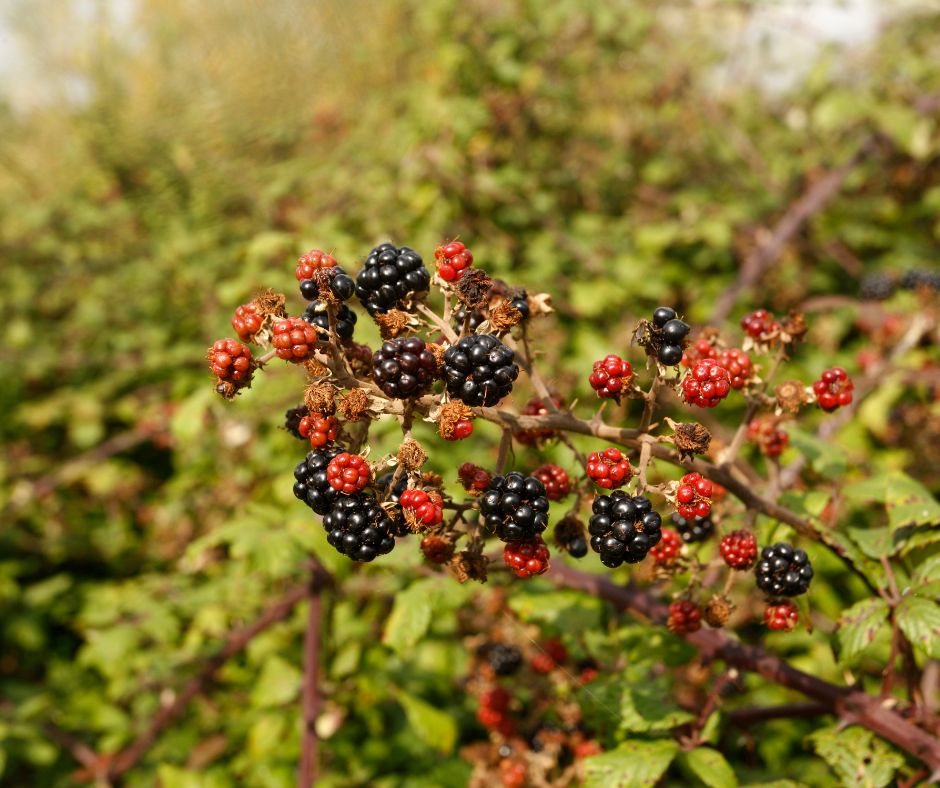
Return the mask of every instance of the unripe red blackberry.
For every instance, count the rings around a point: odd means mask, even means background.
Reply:
[[[708,339],[700,338],[694,342],[684,350],[681,362],[682,366],[689,368],[693,367],[698,361],[707,359],[716,360],[718,356],[718,350],[711,343]]]
[[[250,349],[233,339],[220,339],[214,343],[207,353],[210,369],[220,382],[232,383],[237,387],[242,387],[250,382],[255,366]]]
[[[333,416],[320,413],[313,413],[301,418],[298,425],[298,432],[304,437],[309,438],[311,447],[315,449],[320,448],[336,440],[339,430],[339,421]]]
[[[818,406],[827,412],[831,412],[852,403],[854,385],[843,368],[834,367],[824,371],[819,379],[813,385],[813,390],[816,395]]]
[[[713,360],[700,360],[685,376],[682,381],[683,399],[690,404],[708,408],[715,407],[721,400],[725,398],[731,389],[729,372]]]
[[[729,372],[731,389],[740,390],[745,386],[747,381],[752,375],[753,369],[750,357],[741,350],[736,348],[721,350],[714,361]]]
[[[419,545],[424,556],[429,562],[440,565],[446,563],[453,557],[455,549],[454,543],[439,535],[431,534],[424,537]]]
[[[768,339],[773,335],[780,331],[781,326],[774,318],[773,314],[764,309],[759,309],[742,317],[740,323],[742,328],[747,334],[755,339],[763,341]]]
[[[413,489],[408,489],[400,494],[400,503],[403,509],[414,517],[416,521],[422,525],[430,527],[441,524],[443,517],[443,501],[439,492],[433,490],[429,491]]]
[[[327,470],[327,478],[332,488],[346,495],[350,495],[364,489],[370,483],[372,476],[371,469],[366,459],[360,455],[341,452],[330,461]]]
[[[544,674],[548,674],[566,662],[568,658],[568,653],[566,648],[561,642],[554,638],[550,638],[543,643],[541,647],[541,651],[533,657],[530,664],[533,670],[538,673]]]
[[[495,533],[500,540],[507,542],[525,542],[532,541],[547,528],[549,505],[544,486],[538,479],[527,477],[517,471],[504,475],[493,476],[486,490],[480,498],[480,510],[486,527]]]
[[[287,361],[298,363],[307,360],[313,353],[317,343],[317,333],[313,326],[298,316],[274,322],[272,329],[272,344],[278,357]]]
[[[262,327],[264,318],[257,304],[253,302],[237,307],[231,322],[233,328],[243,342],[250,342],[254,340],[254,336]]]
[[[332,488],[327,477],[327,466],[334,457],[341,453],[342,449],[335,447],[321,449],[310,451],[302,462],[297,465],[294,471],[295,481],[293,488],[294,495],[312,509],[315,513],[325,515],[341,493]]]
[[[703,541],[711,535],[714,529],[714,524],[710,517],[703,517],[685,518],[677,512],[671,514],[670,519],[675,526],[683,542],[690,544]],[[716,498],[713,492],[713,500]]]
[[[768,603],[764,611],[763,618],[764,622],[769,629],[776,631],[792,631],[796,626],[799,620],[799,615],[797,607],[793,602],[786,600],[778,600]]]
[[[473,263],[473,256],[471,252],[462,242],[453,241],[437,248],[435,252],[435,257],[438,275],[444,280],[448,282],[458,281],[463,275],[464,271]]]
[[[689,520],[698,517],[707,517],[711,510],[712,483],[697,473],[693,472],[683,476],[676,490],[676,507],[679,515]]]
[[[326,304],[318,300],[313,300],[306,308],[301,318],[316,327],[319,338],[326,341],[329,337],[329,317]],[[350,340],[354,333],[354,328],[358,319],[356,313],[348,308],[344,303],[337,307],[335,315],[335,333],[341,340]]]
[[[532,539],[525,541],[512,541],[505,544],[504,551],[504,563],[513,570],[517,577],[526,578],[545,573],[550,568],[550,551],[540,536],[536,536]]]
[[[473,335],[463,338],[445,351],[443,373],[448,394],[470,406],[492,407],[509,394],[519,373],[519,368],[515,361],[515,352],[493,335]]]
[[[768,595],[774,597],[784,596],[791,597],[806,593],[814,573],[806,552],[786,543],[777,543],[763,549],[754,570],[757,586]]]
[[[324,517],[323,526],[327,533],[327,541],[341,553],[356,561],[369,562],[379,555],[388,554],[394,547],[395,524],[373,495],[358,493],[338,497]]]
[[[652,503],[644,496],[631,497],[627,493],[618,490],[608,495],[597,495],[592,505],[593,514],[589,521],[588,530],[591,537],[590,544],[592,549],[600,554],[601,562],[612,569],[624,563],[637,563],[645,558],[651,548],[661,541],[661,516],[652,509]]]
[[[742,570],[749,569],[757,559],[757,543],[753,534],[746,530],[740,529],[732,532],[721,539],[719,546],[719,552],[725,563],[733,569]]]
[[[298,282],[312,279],[317,271],[326,268],[331,268],[337,265],[336,259],[322,251],[318,249],[314,249],[299,257],[295,271],[295,276]]]
[[[489,485],[492,477],[490,473],[485,469],[470,463],[463,463],[458,469],[458,477],[465,490],[472,493],[482,493]]]
[[[559,434],[556,430],[541,428],[542,429],[521,430],[513,432],[513,439],[524,445],[535,445],[557,436]],[[549,414],[549,410],[540,398],[535,397],[528,400],[521,412],[522,416],[545,416]],[[560,408],[561,404],[560,400],[552,398],[556,408]]]
[[[474,427],[472,421],[466,420],[462,420],[455,422],[451,431],[445,438],[447,441],[456,441],[464,439],[470,436],[473,432]]]
[[[777,457],[786,449],[789,443],[789,434],[778,427],[778,422],[774,417],[753,419],[748,425],[748,439],[756,444],[764,455],[770,457]]]
[[[679,534],[674,530],[667,528],[662,528],[660,542],[649,550],[649,554],[655,563],[660,565],[667,566],[674,564],[679,555],[682,548],[682,540]]]
[[[600,398],[612,398],[619,401],[622,394],[629,386],[633,376],[632,366],[618,356],[611,354],[593,364],[593,369],[589,379],[590,384]]]
[[[593,482],[600,487],[608,489],[615,489],[623,486],[631,479],[632,471],[629,461],[620,450],[613,446],[598,452],[593,452],[587,457],[586,473]]]
[[[679,634],[686,634],[698,631],[701,627],[702,612],[698,605],[688,600],[673,601],[669,606],[669,617],[666,626],[673,632]]]
[[[428,291],[430,283],[430,274],[418,253],[408,247],[397,248],[388,242],[374,248],[366,259],[362,268],[356,278],[356,295],[370,314],[384,313],[394,308],[400,308],[403,302],[409,295]]]
[[[531,476],[541,481],[545,488],[547,498],[551,501],[559,501],[566,497],[571,491],[571,480],[569,474],[560,466],[552,464],[544,464],[532,471]]]
[[[437,359],[420,337],[400,337],[385,342],[373,355],[373,379],[382,391],[391,398],[406,399],[417,397],[427,392],[437,375]]]

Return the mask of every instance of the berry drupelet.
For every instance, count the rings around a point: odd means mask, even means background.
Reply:
[[[248,342],[253,341],[255,335],[262,327],[264,319],[259,307],[256,303],[252,302],[237,307],[231,322],[233,328],[243,342]]]
[[[677,512],[671,514],[671,521],[675,526],[683,542],[691,544],[705,540],[714,532],[714,524],[710,517],[698,517],[688,518],[684,517]]]
[[[767,594],[773,597],[792,597],[806,593],[813,575],[813,570],[806,553],[786,543],[777,543],[763,549],[759,560],[755,567],[756,585]]]
[[[719,544],[719,552],[726,565],[737,570],[747,570],[755,563],[757,556],[757,543],[753,534],[746,530],[741,529],[732,532],[722,538]]]
[[[756,340],[763,341],[768,339],[781,330],[780,323],[775,319],[773,314],[764,309],[759,309],[742,317],[740,324],[743,330],[751,337]]]
[[[819,379],[813,385],[813,390],[816,396],[819,407],[827,412],[832,412],[853,402],[854,385],[843,368],[834,367],[824,371]]]
[[[429,491],[413,489],[407,489],[400,494],[400,503],[403,509],[413,517],[418,524],[430,527],[438,525],[443,521],[443,501],[440,493],[434,490]]]
[[[763,614],[763,619],[766,626],[773,631],[792,631],[796,626],[799,620],[799,615],[797,607],[793,602],[786,600],[778,600],[769,603],[766,607]]]
[[[779,428],[777,421],[773,417],[753,419],[748,425],[748,437],[750,441],[756,444],[764,455],[770,457],[779,457],[789,444],[789,436],[787,432]]]
[[[652,509],[651,501],[642,496],[632,497],[622,491],[616,491],[609,495],[600,495],[595,498],[592,507],[593,514],[589,521],[588,530],[591,537],[591,548],[600,554],[601,563],[614,569],[624,563],[637,563],[643,560],[651,548],[661,541],[661,516]]]
[[[379,555],[387,554],[394,548],[395,542],[394,538],[395,524],[373,495],[359,493],[338,498],[323,519],[328,542],[341,553],[356,561],[369,562]]]
[[[327,477],[327,468],[330,461],[343,451],[339,448],[333,447],[310,451],[302,462],[297,465],[294,471],[295,481],[293,488],[294,495],[312,509],[315,513],[325,515],[340,494],[330,484]]]
[[[670,307],[662,306],[653,311],[652,324],[659,341],[657,356],[659,362],[666,366],[673,366],[679,364],[683,355],[683,344],[691,329],[689,325],[678,318],[675,310]]]
[[[707,517],[711,510],[712,483],[708,480],[703,478],[698,473],[692,472],[683,476],[676,490],[676,503],[678,514],[684,518],[689,519],[697,517]]]
[[[550,552],[540,535],[529,540],[508,542],[505,546],[503,555],[505,564],[512,569],[516,576],[520,578],[527,578],[545,573],[550,568]]]
[[[372,476],[371,469],[366,459],[360,455],[341,452],[331,459],[327,467],[327,476],[328,482],[332,488],[346,495],[351,495],[364,489],[370,483]]]
[[[709,408],[717,406],[721,400],[727,396],[731,389],[731,385],[729,372],[713,360],[703,359],[697,363],[684,377],[682,383],[683,398],[689,404]]]
[[[531,541],[547,528],[549,505],[544,485],[537,478],[527,477],[518,472],[511,472],[505,475],[493,476],[486,490],[480,498],[480,511],[483,516],[486,527],[495,533],[499,539],[505,542]]]
[[[430,275],[419,254],[409,247],[396,247],[388,242],[374,248],[370,253],[356,279],[356,295],[370,314],[383,313],[400,306],[409,294],[427,291],[430,285]]]
[[[339,421],[333,416],[320,413],[313,413],[301,418],[297,428],[300,435],[309,439],[311,448],[315,449],[320,448],[336,440],[339,430]]]
[[[588,456],[586,466],[586,473],[593,482],[600,487],[608,489],[614,489],[624,486],[631,479],[632,471],[629,461],[620,450],[613,446],[598,452],[593,452]]]
[[[297,363],[305,361],[312,355],[318,340],[317,332],[312,325],[298,316],[276,321],[272,328],[272,344],[278,357],[284,360]]]
[[[673,601],[669,606],[669,614],[667,626],[672,632],[679,634],[687,634],[697,631],[701,628],[702,610],[698,605],[688,600]]]
[[[494,673],[499,676],[507,676],[512,675],[518,671],[522,664],[522,654],[518,648],[507,644],[499,643],[487,643],[482,650],[484,655]]]
[[[600,398],[611,398],[619,401],[624,390],[629,386],[633,376],[632,366],[617,355],[611,354],[593,364],[593,369],[589,379],[590,384]]]
[[[663,528],[660,542],[649,550],[649,554],[657,565],[669,566],[675,563],[682,548],[682,539],[677,531],[667,528]]]
[[[326,309],[326,305],[316,300],[309,303],[302,315],[303,320],[315,326],[321,339],[327,339],[329,335],[329,317]],[[352,338],[357,320],[357,315],[344,304],[338,307],[336,311],[335,324],[336,335],[341,339],[348,340]]]
[[[560,501],[570,493],[572,483],[569,474],[560,466],[553,464],[543,464],[532,472],[531,476],[541,481],[545,488],[547,498],[551,501]]]
[[[437,359],[420,337],[400,337],[385,342],[373,355],[373,379],[382,391],[391,398],[406,399],[422,395],[429,389],[437,375]]]
[[[536,445],[558,435],[557,431],[545,428],[540,429],[520,430],[513,433],[513,439],[524,445]],[[548,416],[550,411],[540,398],[534,397],[529,400],[520,412],[522,416]],[[561,400],[552,398],[556,408],[561,408]]]
[[[472,335],[461,339],[444,352],[444,377],[448,394],[470,406],[492,407],[509,394],[519,373],[519,368],[515,361],[515,352],[493,335]]]
[[[473,263],[473,256],[471,252],[462,242],[453,241],[437,248],[435,252],[435,257],[438,275],[444,280],[448,282],[458,281],[463,275],[464,271]]]

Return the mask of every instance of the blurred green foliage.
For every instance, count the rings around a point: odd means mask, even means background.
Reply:
[[[467,665],[455,614],[479,590],[415,577],[420,555],[406,545],[366,572],[354,572],[327,547],[320,527],[291,496],[291,471],[303,450],[279,425],[301,386],[300,374],[278,369],[233,403],[217,401],[202,358],[212,339],[228,333],[230,312],[263,285],[291,292],[293,259],[312,245],[327,248],[352,270],[375,242],[391,239],[430,253],[442,239],[460,235],[489,272],[553,296],[558,319],[536,329],[535,341],[561,390],[585,395],[584,369],[597,356],[626,349],[632,325],[659,302],[673,303],[694,322],[704,323],[745,256],[787,208],[822,173],[867,149],[839,195],[809,222],[734,315],[756,305],[783,311],[812,297],[854,295],[865,271],[937,266],[940,204],[940,15],[901,17],[868,50],[820,60],[793,91],[769,97],[749,84],[720,84],[725,32],[746,25],[750,3],[708,3],[689,10],[655,2],[432,0],[422,3],[201,3],[140,1],[133,19],[121,25],[85,20],[76,50],[35,26],[57,3],[13,3],[11,19],[34,46],[51,85],[81,84],[83,100],[39,102],[27,112],[0,112],[0,257],[2,261],[0,619],[0,769],[10,785],[68,785],[77,765],[48,736],[49,721],[108,753],[128,744],[163,701],[157,689],[180,684],[230,629],[250,620],[302,573],[310,550],[349,584],[329,599],[325,632],[326,718],[337,724],[323,747],[324,785],[464,785],[470,773],[458,746],[483,737],[469,699],[455,687]],[[298,756],[299,672],[303,609],[256,638],[126,778],[131,786],[291,785]],[[588,784],[606,786],[605,770],[643,761],[647,780],[732,785],[720,753],[704,747],[677,759],[671,741],[649,733],[679,725],[684,710],[653,727],[623,691],[669,650],[668,636],[622,620],[593,599],[560,598],[537,582],[512,588],[515,614],[580,643],[570,621],[593,621],[592,650],[627,659],[633,673],[606,686],[615,696],[606,754],[592,762]],[[938,410],[898,378],[832,444],[812,447],[812,425],[789,453],[813,452],[812,473],[824,489],[874,473],[905,470],[936,495],[940,478],[910,434],[896,432],[899,403]],[[729,732],[720,744],[742,784],[786,776],[822,786],[886,745],[861,732],[848,742],[832,728],[812,734],[817,758],[804,748],[813,722],[770,723],[757,740]],[[859,327],[858,303],[838,298],[812,313],[810,339],[791,369],[806,380],[836,361],[855,370],[855,353],[872,340]],[[845,608],[869,621],[865,589],[816,545],[813,605],[830,630]],[[825,625],[767,641],[798,665],[838,682],[843,677]],[[491,461],[497,434],[483,425],[468,446],[445,448],[425,431],[433,467],[450,479],[461,460]],[[860,496],[851,515],[862,557],[878,573],[878,545],[863,555],[885,513]],[[866,643],[849,629],[837,646],[862,674],[885,660],[887,640]],[[393,593],[401,587],[393,612],[406,601],[434,605],[379,639]],[[783,703],[789,694],[749,678],[740,703]],[[890,779],[902,760],[892,751],[878,762]],[[901,314],[918,308],[912,295],[890,303]],[[931,351],[915,348],[906,360],[916,370]],[[819,516],[810,494],[791,502]],[[932,550],[928,528],[913,549]]]

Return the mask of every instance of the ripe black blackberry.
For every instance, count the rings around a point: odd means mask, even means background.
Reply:
[[[299,428],[300,420],[309,415],[309,411],[306,405],[300,405],[296,407],[288,409],[285,413],[285,421],[284,428],[296,438],[302,440],[308,440],[305,436],[300,433]]]
[[[444,353],[444,376],[448,394],[470,406],[493,406],[510,393],[513,384],[519,373],[519,366],[514,362],[515,352],[494,336],[485,334],[464,337]]]
[[[486,643],[483,647],[483,654],[495,674],[499,676],[508,676],[514,674],[522,665],[522,654],[518,648],[504,643]]]
[[[341,301],[345,301],[352,297],[355,291],[355,282],[343,269],[337,266],[330,268],[321,269],[327,278],[330,290],[335,298]],[[302,297],[310,302],[319,298],[319,284],[316,278],[312,278],[300,281],[299,287]]]
[[[693,543],[703,541],[709,537],[714,531],[714,524],[710,517],[696,517],[690,520],[675,512],[671,514],[671,519],[682,539],[686,543]]]
[[[385,342],[373,355],[373,380],[388,397],[405,399],[418,396],[426,392],[437,376],[437,359],[420,337],[400,337]]]
[[[691,329],[689,325],[678,318],[675,310],[670,307],[661,306],[654,310],[651,323],[653,340],[651,343],[655,350],[659,362],[666,366],[673,366],[679,364],[682,358],[684,342]]]
[[[900,287],[911,290],[917,290],[923,288],[929,289],[936,292],[940,290],[940,273],[925,270],[909,269],[902,276],[900,282]]]
[[[325,304],[315,299],[306,308],[301,316],[303,320],[315,326],[319,329],[317,333],[324,337],[328,337],[329,319]],[[336,333],[342,340],[348,340],[352,338],[357,319],[357,315],[344,304],[340,304],[336,312]]]
[[[349,496],[340,496],[323,518],[323,525],[327,533],[327,541],[341,553],[356,561],[369,562],[379,555],[388,554],[395,546],[394,534],[396,530],[395,524],[373,495],[365,493],[357,493]]]
[[[406,474],[402,474],[391,491],[388,491],[388,487],[393,478],[394,473],[390,471],[379,476],[374,482],[374,486],[380,498],[389,492],[387,500],[398,504],[401,495],[407,487],[408,478]]]
[[[889,298],[893,295],[896,288],[896,283],[893,277],[884,273],[874,273],[865,275],[862,279],[859,288],[859,297],[864,300],[872,300],[876,301],[885,300]]]
[[[786,543],[777,543],[763,549],[754,570],[758,588],[773,597],[783,596],[788,597],[797,596],[806,592],[814,573],[806,553]]]
[[[317,514],[325,515],[341,494],[332,488],[328,482],[326,470],[329,463],[334,457],[344,451],[342,447],[333,446],[328,448],[317,449],[309,452],[304,460],[297,465],[294,471],[295,481],[293,488],[294,495],[305,503]]]
[[[539,480],[514,471],[507,474],[494,476],[480,499],[480,510],[487,528],[495,532],[498,538],[504,542],[525,541],[531,540],[544,531],[548,523],[549,502],[545,494],[545,488]]]
[[[454,311],[453,320],[453,326],[458,332],[462,332],[468,313],[470,317],[468,327],[469,333],[474,333],[479,326],[483,323],[486,318],[482,312],[477,310],[469,310],[464,306],[460,306]]]
[[[430,275],[419,254],[409,247],[396,247],[388,242],[374,248],[366,259],[362,268],[356,278],[356,295],[370,314],[383,313],[400,306],[402,301],[410,294],[428,291],[430,284]]]
[[[616,491],[608,495],[600,495],[595,498],[592,507],[593,514],[589,521],[588,530],[591,537],[591,548],[600,555],[601,563],[614,569],[624,563],[638,563],[645,558],[650,548],[658,544],[662,536],[661,528],[662,522],[660,515],[652,510],[652,504],[645,496],[632,497],[622,491]]]

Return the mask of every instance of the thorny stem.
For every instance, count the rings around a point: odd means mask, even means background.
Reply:
[[[647,478],[646,473],[652,454],[652,440],[648,436],[644,436],[641,440],[640,455],[637,470],[638,483],[636,490],[637,494],[643,494],[647,487]]]
[[[420,313],[429,319],[451,344],[455,344],[458,340],[458,336],[447,322],[446,322],[425,304],[418,302],[415,306]]]
[[[498,454],[494,471],[494,475],[502,474],[511,447],[512,437],[512,433],[511,429],[504,427],[499,445]]]
[[[653,379],[649,389],[644,395],[645,404],[644,409],[638,429],[641,432],[646,432],[649,428],[652,418],[657,406],[658,396],[658,392],[662,382],[658,373]]]
[[[709,718],[718,706],[722,693],[727,685],[737,679],[738,673],[737,669],[731,668],[718,676],[708,694],[697,718],[693,724],[687,740],[688,748],[692,749],[702,744],[701,734]]]

